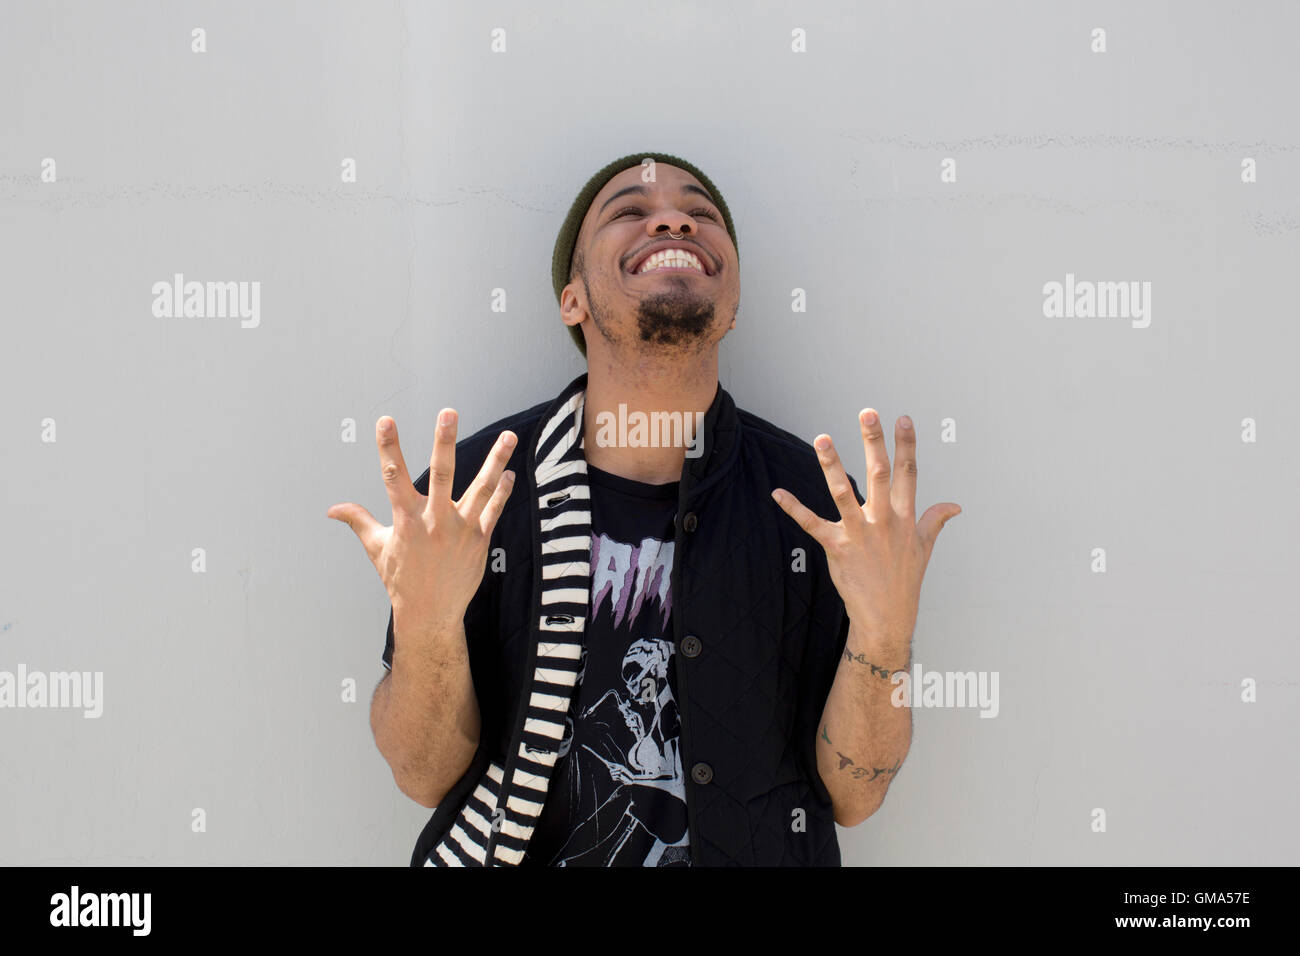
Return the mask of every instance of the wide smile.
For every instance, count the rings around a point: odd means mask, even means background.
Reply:
[[[682,273],[693,273],[705,276],[712,275],[706,257],[694,247],[688,244],[675,243],[656,244],[641,253],[628,267],[627,272],[634,277],[661,272]]]

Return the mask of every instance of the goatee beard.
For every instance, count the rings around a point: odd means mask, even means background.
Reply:
[[[702,344],[713,322],[715,311],[713,300],[698,296],[679,286],[676,290],[648,295],[640,301],[636,313],[637,329],[640,340],[648,344],[681,348]]]

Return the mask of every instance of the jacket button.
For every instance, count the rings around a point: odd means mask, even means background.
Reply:
[[[713,776],[712,768],[706,762],[698,762],[692,768],[692,777],[695,782],[701,784],[707,784],[712,780]]]
[[[696,514],[693,512],[689,512],[684,516],[683,523],[684,530],[688,532],[692,532],[697,529],[698,520]]]
[[[689,635],[682,640],[681,648],[684,655],[689,658],[693,658],[698,656],[702,649],[702,643],[695,635]]]

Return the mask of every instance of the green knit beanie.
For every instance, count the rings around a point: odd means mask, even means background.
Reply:
[[[565,219],[555,243],[552,266],[554,291],[559,304],[564,287],[568,284],[574,249],[581,225],[594,198],[613,176],[629,168],[640,166],[646,157],[690,172],[711,195],[722,216],[726,227],[738,252],[738,242],[734,225],[728,208],[719,190],[703,172],[691,163],[670,154],[648,152],[631,154],[613,161],[593,175],[577,196]],[[585,340],[580,328],[572,325],[569,330],[580,352],[585,356]]]

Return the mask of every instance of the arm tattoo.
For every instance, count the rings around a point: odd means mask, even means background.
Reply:
[[[858,779],[866,778],[868,782],[873,781],[882,774],[894,774],[900,768],[900,762],[897,757],[892,767],[884,768],[874,768],[856,767],[851,771],[851,775]],[[870,774],[869,778],[866,774]]]
[[[866,779],[869,783],[883,774],[895,774],[901,765],[901,761],[897,758],[891,767],[881,768],[874,768],[858,767],[853,760],[839,751],[835,751],[840,761],[838,770],[843,771],[847,765],[855,765],[849,774],[856,779]],[[828,744],[832,743],[827,735],[827,726],[823,724],[822,737]]]
[[[892,674],[906,671],[906,665],[902,668],[896,669],[892,672],[885,668],[877,666],[866,659],[865,655],[852,653],[846,645],[844,652],[845,659],[854,662],[862,663],[869,667],[872,674],[886,680],[890,678]]]

